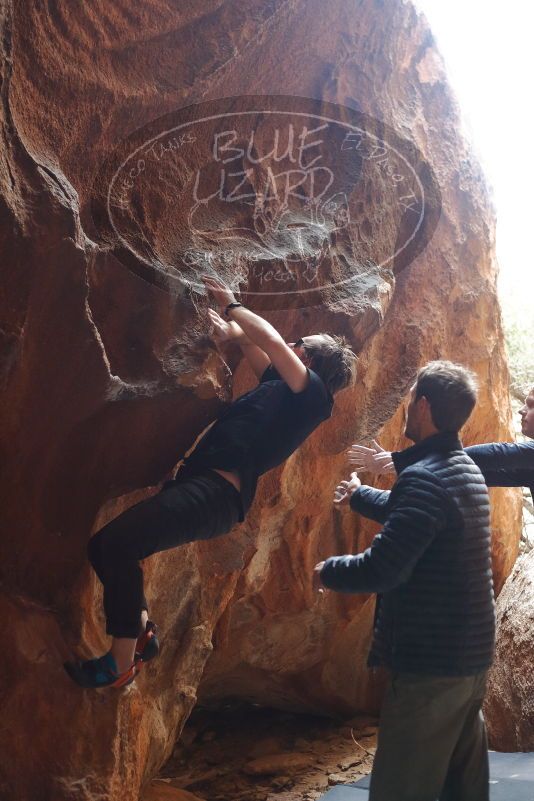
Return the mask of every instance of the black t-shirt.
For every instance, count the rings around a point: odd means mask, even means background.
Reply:
[[[237,472],[241,481],[241,494],[245,514],[251,505],[259,476],[277,466],[288,458],[320,423],[331,416],[333,399],[322,380],[316,373],[309,369],[309,383],[301,393],[294,393],[271,364],[264,373],[257,387],[236,399],[206,433],[194,450],[184,461],[188,468],[214,468]]]

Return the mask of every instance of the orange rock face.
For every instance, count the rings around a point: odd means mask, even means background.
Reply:
[[[344,448],[354,440],[379,434],[385,447],[402,447],[402,403],[417,368],[432,357],[449,357],[473,367],[481,378],[480,404],[463,437],[468,442],[510,438],[507,375],[495,281],[493,216],[479,167],[461,136],[457,110],[425,21],[405,2],[280,1],[173,3],[16,3],[8,0],[0,10],[2,99],[0,111],[0,243],[3,262],[3,292],[0,300],[2,515],[0,611],[9,631],[9,657],[2,661],[1,795],[13,800],[133,801],[163,763],[197,699],[236,695],[275,705],[337,713],[377,709],[381,687],[364,668],[373,614],[372,597],[312,596],[310,577],[313,564],[329,555],[363,549],[377,529],[331,507],[332,489],[346,471]],[[209,340],[205,297],[195,292],[195,277],[208,268],[239,284],[249,306],[262,310],[288,339],[321,329],[346,335],[360,354],[359,383],[338,397],[335,413],[284,466],[264,478],[248,521],[219,542],[194,544],[146,561],[145,572],[152,617],[161,624],[164,650],[131,688],[119,693],[81,691],[67,681],[61,662],[73,652],[86,655],[104,650],[100,589],[86,562],[85,547],[91,532],[157,486],[227,401],[250,385],[251,374],[239,364],[232,389],[228,365],[236,367],[235,353],[224,362]],[[254,107],[243,96],[296,96],[293,133],[306,145],[316,114],[341,106],[330,133],[339,150],[276,153],[268,147],[277,128],[286,151],[290,128],[269,122],[272,106]],[[500,588],[517,554],[519,502],[512,491],[494,495],[494,565]],[[161,120],[183,125],[191,103],[219,109],[228,96],[224,132],[207,122],[194,141],[167,136]],[[250,140],[229,114],[255,113],[258,137],[232,174],[221,162],[237,153],[214,147],[214,136],[232,131],[222,143],[245,151]],[[367,120],[361,161],[346,161],[346,129],[355,119]],[[154,162],[129,162],[133,145]],[[264,286],[273,280],[288,281],[281,295]],[[422,225],[412,225],[410,191]],[[110,191],[114,174],[121,176],[120,192]],[[385,152],[371,150],[371,137]]]

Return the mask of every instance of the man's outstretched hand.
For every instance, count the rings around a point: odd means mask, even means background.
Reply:
[[[237,302],[233,291],[228,288],[220,279],[209,276],[202,276],[202,280],[206,288],[220,308],[224,310],[230,303]]]
[[[384,450],[377,441],[372,440],[370,448],[358,444],[354,444],[347,450],[349,463],[357,470],[378,474],[395,473],[395,467],[391,456],[391,452]]]
[[[334,504],[339,505],[347,502],[350,498],[355,490],[361,486],[361,482],[356,472],[352,472],[349,480],[341,481],[339,485],[336,487],[334,495]]]
[[[347,502],[355,490],[361,486],[361,482],[356,472],[352,472],[349,480],[341,481],[335,490],[334,497],[334,504],[339,505]],[[327,592],[321,581],[320,574],[325,562],[323,561],[315,564],[312,582],[313,591],[321,593]]]

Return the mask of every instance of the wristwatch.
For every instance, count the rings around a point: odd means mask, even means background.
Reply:
[[[240,307],[244,304],[236,301],[229,304],[226,308],[224,313],[226,317],[229,317],[229,311],[234,308]]]

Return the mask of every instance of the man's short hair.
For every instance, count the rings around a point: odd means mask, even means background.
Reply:
[[[439,431],[450,432],[458,432],[469,417],[476,403],[477,397],[478,382],[474,373],[463,366],[446,360],[437,360],[429,363],[418,371],[415,387],[415,401],[424,396],[428,400],[434,425]]]
[[[319,375],[332,395],[355,382],[357,370],[357,358],[344,337],[326,334],[318,334],[307,337],[303,345],[304,353],[309,359],[309,367]]]

